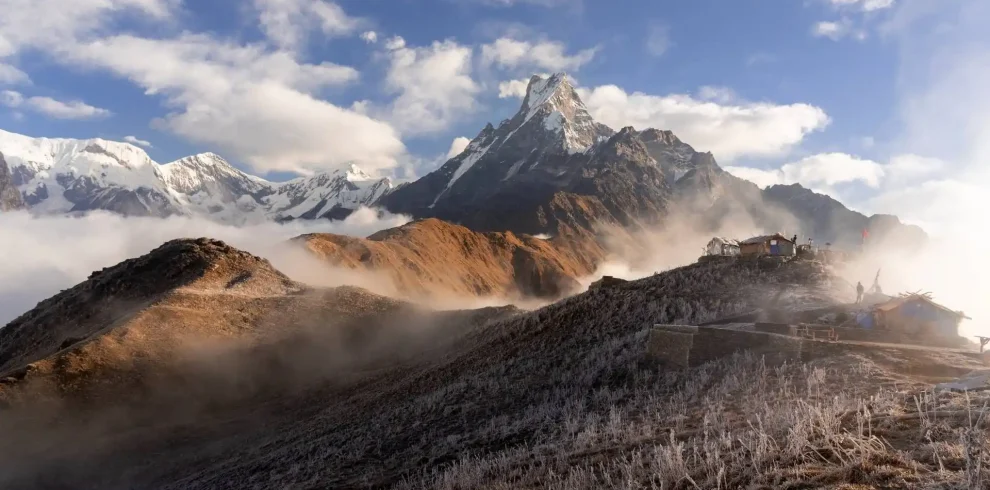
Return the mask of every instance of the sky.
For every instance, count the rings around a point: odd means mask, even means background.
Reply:
[[[245,171],[275,180],[339,168],[355,161],[367,171],[406,180],[428,173],[468,143],[488,121],[496,124],[516,112],[530,75],[564,71],[570,75],[594,117],[616,129],[625,126],[668,128],[699,151],[711,151],[727,170],[762,185],[796,182],[833,196],[859,211],[892,213],[937,233],[967,231],[990,202],[990,173],[982,164],[990,151],[990,37],[980,20],[990,18],[990,2],[971,0],[702,0],[687,2],[644,0],[0,0],[0,128],[33,136],[113,139],[141,145],[162,164],[204,150],[217,152]]]

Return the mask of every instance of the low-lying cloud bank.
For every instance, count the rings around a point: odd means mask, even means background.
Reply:
[[[951,309],[964,312],[970,318],[962,323],[960,334],[964,336],[990,335],[990,304],[987,300],[990,259],[986,253],[985,239],[967,240],[956,234],[936,233],[924,246],[888,240],[871,244],[862,254],[855,254],[853,259],[836,270],[837,274],[852,285],[859,281],[869,288],[879,270],[882,290],[889,295],[916,292],[931,293],[935,301]],[[692,263],[705,253],[704,247],[713,236],[744,239],[757,234],[788,231],[761,228],[745,211],[724,218],[714,231],[700,227],[690,219],[683,218],[671,220],[661,228],[646,230],[630,235],[614,231],[609,248],[613,255],[593,273],[579,281],[586,287],[605,276],[633,280]],[[969,213],[960,212],[958,216],[969,221],[951,223],[955,226],[968,226],[972,229],[980,229],[979,212]],[[778,223],[796,223],[796,219],[778,210]],[[849,290],[850,300],[855,291]]]
[[[320,286],[355,285],[385,294],[389,292],[390,285],[387,280],[372,275],[331,268],[285,242],[292,237],[307,233],[336,233],[363,237],[383,229],[400,226],[411,220],[407,216],[383,214],[363,207],[343,221],[296,221],[284,224],[268,223],[239,227],[225,225],[199,218],[173,217],[165,219],[153,218],[125,218],[111,213],[93,212],[81,217],[55,216],[33,216],[25,212],[0,213],[0,258],[0,327],[33,307],[39,302],[85,280],[92,272],[144,254],[171,239],[208,237],[222,240],[238,248],[269,259],[274,266],[294,279]]]

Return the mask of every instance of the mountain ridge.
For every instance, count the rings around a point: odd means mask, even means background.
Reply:
[[[389,178],[374,178],[353,165],[349,168],[276,183],[243,172],[215,153],[207,152],[189,156],[164,164],[155,163],[144,150],[128,143],[100,139],[34,138],[0,130],[0,149],[7,157],[12,183],[22,194],[29,210],[41,214],[75,213],[96,210],[105,210],[128,216],[166,217],[175,215],[204,216],[217,221],[235,224],[296,219],[305,216],[316,218],[341,216],[339,208],[355,209],[360,206],[370,206],[394,186]]]
[[[137,146],[99,139],[85,140],[33,138],[0,131],[0,151],[6,151],[11,180],[20,193],[27,208],[36,213],[73,213],[101,209],[129,216],[200,216],[235,225],[255,222],[345,218],[360,206],[379,207],[417,219],[438,218],[478,231],[579,236],[583,240],[600,240],[600,227],[653,228],[676,214],[697,215],[708,230],[718,230],[731,216],[745,215],[758,230],[779,231],[845,246],[857,246],[863,229],[922,242],[928,237],[917,227],[904,227],[897,218],[865,216],[799,186],[801,192],[759,188],[721,168],[711,153],[698,151],[669,130],[621,128],[617,131],[595,121],[565,72],[532,77],[517,113],[495,126],[488,122],[466,148],[423,177],[396,185],[391,179],[371,177],[355,166],[278,183],[248,175],[211,151],[159,165]]]
[[[838,221],[821,215],[822,200],[813,193],[802,193],[795,198],[812,202],[796,204],[722,169],[711,152],[700,152],[668,130],[626,127],[617,131],[594,121],[565,73],[558,73],[546,77],[532,76],[517,114],[496,126],[488,123],[463,151],[420,179],[398,187],[379,201],[387,210],[420,218],[437,218],[458,223],[478,231],[511,231],[519,233],[560,235],[566,230],[601,241],[599,227],[616,225],[633,231],[657,227],[673,215],[696,216],[699,229],[714,232],[741,214],[754,223],[755,231],[780,231],[851,247],[859,244],[861,231],[877,223],[876,235],[892,234],[923,242],[928,237],[919,229],[904,231],[900,221],[872,219],[842,206],[828,212],[844,217]]]

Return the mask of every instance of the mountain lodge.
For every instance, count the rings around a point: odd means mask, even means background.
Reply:
[[[946,338],[957,337],[960,323],[965,319],[970,319],[964,313],[952,310],[933,301],[929,295],[916,293],[903,295],[873,306],[871,312],[860,315],[857,320],[861,327],[868,328],[874,328],[894,331],[918,338]]]
[[[740,246],[737,240],[719,237],[715,237],[705,246],[706,254],[710,256],[736,256],[740,255]]]
[[[740,252],[742,256],[769,256],[790,257],[795,255],[796,251],[796,246],[795,242],[779,233],[774,233],[776,234],[753,237],[740,242]]]

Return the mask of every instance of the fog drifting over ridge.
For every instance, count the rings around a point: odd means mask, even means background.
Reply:
[[[238,227],[221,224],[201,218],[178,217],[162,218],[127,218],[107,212],[92,212],[80,217],[58,216],[34,216],[26,212],[0,213],[0,229],[3,233],[0,245],[0,300],[0,326],[33,308],[37,303],[85,280],[92,272],[144,254],[171,239],[207,237],[222,240],[233,246],[270,260],[274,266],[295,279],[323,286],[353,284],[384,293],[389,291],[386,283],[372,284],[370,277],[353,277],[345,270],[332,269],[302,251],[286,246],[286,240],[307,233],[329,233],[366,236],[383,229],[399,226],[410,221],[408,216],[383,214],[368,208],[360,208],[345,220],[336,222],[299,220],[283,224],[268,223]]]

